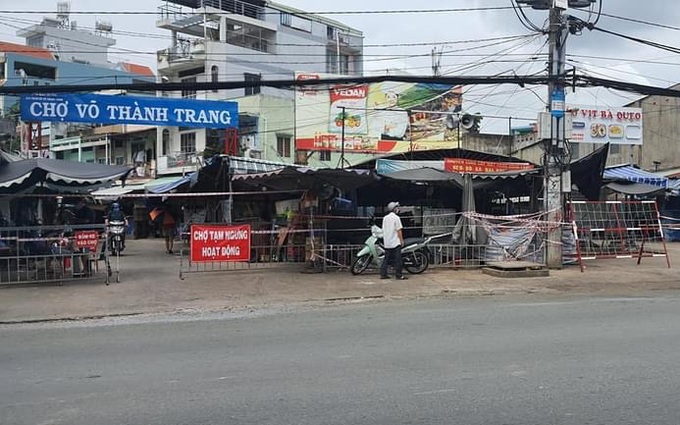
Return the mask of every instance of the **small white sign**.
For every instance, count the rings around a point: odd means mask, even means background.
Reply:
[[[554,0],[554,7],[557,8],[565,10],[568,9],[568,0]]]

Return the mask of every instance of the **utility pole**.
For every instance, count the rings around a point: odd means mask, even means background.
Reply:
[[[340,108],[342,112],[342,116],[341,139],[341,149],[340,168],[344,168],[345,166],[345,134],[346,112],[346,108],[345,106],[341,106]]]
[[[564,132],[565,110],[565,88],[563,79],[565,66],[566,39],[568,34],[568,27],[564,13],[564,6],[559,6],[560,1],[554,1],[550,9],[549,26],[549,80],[548,91],[551,120],[551,137],[546,143],[545,149],[544,176],[544,204],[548,222],[554,224],[564,222],[565,210],[563,191],[563,186],[572,186],[563,184],[563,176],[569,181],[568,160],[564,160],[565,146]],[[547,233],[546,250],[546,265],[550,268],[562,268],[562,226],[555,226]]]
[[[549,10],[549,59],[548,68],[549,74],[548,95],[549,101],[550,137],[545,141],[544,170],[544,211],[548,213],[546,220],[556,227],[548,232],[547,236],[545,254],[546,265],[550,268],[562,268],[562,227],[554,224],[565,222],[565,193],[571,193],[570,160],[565,154],[568,150],[566,148],[565,85],[564,79],[566,40],[570,30],[567,16],[564,12],[569,8],[588,8],[595,4],[597,0],[514,0],[518,5],[523,4],[537,10]],[[523,13],[525,27],[529,26],[535,30],[540,31],[538,27],[529,21]]]

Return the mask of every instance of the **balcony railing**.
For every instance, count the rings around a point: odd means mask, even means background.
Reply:
[[[236,14],[249,17],[255,19],[262,20],[263,18],[264,8],[253,4],[237,0],[203,0],[203,6],[212,7]]]
[[[206,50],[205,41],[200,39],[185,39],[183,40],[179,40],[178,44],[157,52],[158,60],[159,63],[166,61],[170,63],[181,60],[192,59],[199,55],[204,54]]]
[[[171,152],[170,154],[158,157],[157,164],[157,172],[160,174],[171,172],[196,170],[203,166],[203,152]]]
[[[250,3],[237,0],[203,0],[201,7],[210,7],[235,14],[244,16],[259,20],[263,20],[264,12],[264,8]],[[193,15],[187,12],[180,6],[168,2],[158,7],[159,20],[175,20],[185,18]]]

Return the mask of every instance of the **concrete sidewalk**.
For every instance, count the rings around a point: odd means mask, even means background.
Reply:
[[[571,292],[597,293],[611,295],[628,295],[653,290],[680,290],[680,279],[676,270],[666,268],[665,258],[643,258],[640,266],[630,259],[590,261],[584,274],[576,265],[552,272],[549,277],[521,279],[491,277],[478,270],[457,270],[433,269],[404,281],[379,280],[377,273],[353,277],[347,270],[320,274],[305,274],[298,268],[240,271],[188,275],[185,280],[179,280],[179,256],[165,254],[163,239],[130,240],[121,262],[121,282],[105,286],[103,281],[70,281],[61,286],[46,284],[26,286],[0,286],[0,323],[10,323],[57,320],[73,320],[108,316],[189,311],[258,309],[277,306],[321,304],[346,300],[411,298],[436,296],[512,294],[557,294]],[[680,244],[668,244],[671,261],[680,257]]]

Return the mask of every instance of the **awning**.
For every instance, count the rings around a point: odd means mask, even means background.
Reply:
[[[63,186],[80,186],[101,184],[119,179],[124,180],[132,169],[131,167],[117,166],[40,158],[36,158],[0,164],[0,188],[13,192],[42,182],[47,182]]]
[[[571,178],[572,184],[576,186],[581,194],[589,200],[598,200],[600,196],[600,191],[603,183],[602,178],[603,173],[607,159],[609,150],[609,143],[603,145],[590,154],[571,163],[570,167],[571,171]]]
[[[198,172],[194,172],[184,176],[166,177],[158,179],[148,183],[144,186],[145,190],[151,193],[160,194],[167,193],[180,187],[186,184],[190,184],[193,180],[198,178]]]
[[[446,171],[428,167],[423,168],[411,169],[404,169],[400,171],[391,172],[383,176],[389,179],[412,181],[410,182],[429,182],[450,183],[462,189],[464,180],[462,175],[459,173],[446,172]]]
[[[616,192],[628,195],[641,196],[652,195],[656,193],[665,191],[665,189],[661,187],[652,185],[637,183],[631,183],[611,182],[604,186]]]
[[[664,189],[668,187],[668,179],[657,174],[645,171],[630,165],[619,165],[621,166],[607,167],[604,171],[603,178],[610,180],[621,180],[648,185],[659,187]]]
[[[451,172],[428,167],[423,168],[409,169],[381,174],[385,178],[418,182],[450,182],[462,188],[465,175],[457,172]],[[532,174],[539,174],[543,172],[539,169],[533,169],[529,170],[519,170],[495,173],[483,173],[471,174],[472,178],[475,182],[475,188],[479,188],[480,182],[485,181],[512,179]]]
[[[257,187],[265,187],[274,190],[318,190],[323,186],[331,186],[346,191],[367,185],[377,180],[377,176],[370,170],[342,169],[315,169],[303,167],[294,167],[290,166],[265,173],[234,175],[232,180]]]
[[[115,186],[99,189],[92,192],[91,193],[92,196],[97,199],[115,199],[123,195],[135,192],[142,192],[146,189],[144,184],[136,184],[138,185]]]
[[[271,172],[276,170],[280,170],[286,167],[290,167],[292,164],[264,160],[252,158],[238,157],[229,157],[229,170],[232,175],[243,174],[255,174]]]
[[[444,160],[426,160],[414,161],[402,160],[378,159],[376,162],[376,172],[379,174],[384,175],[399,171],[424,168],[426,167],[438,170],[444,170]]]

